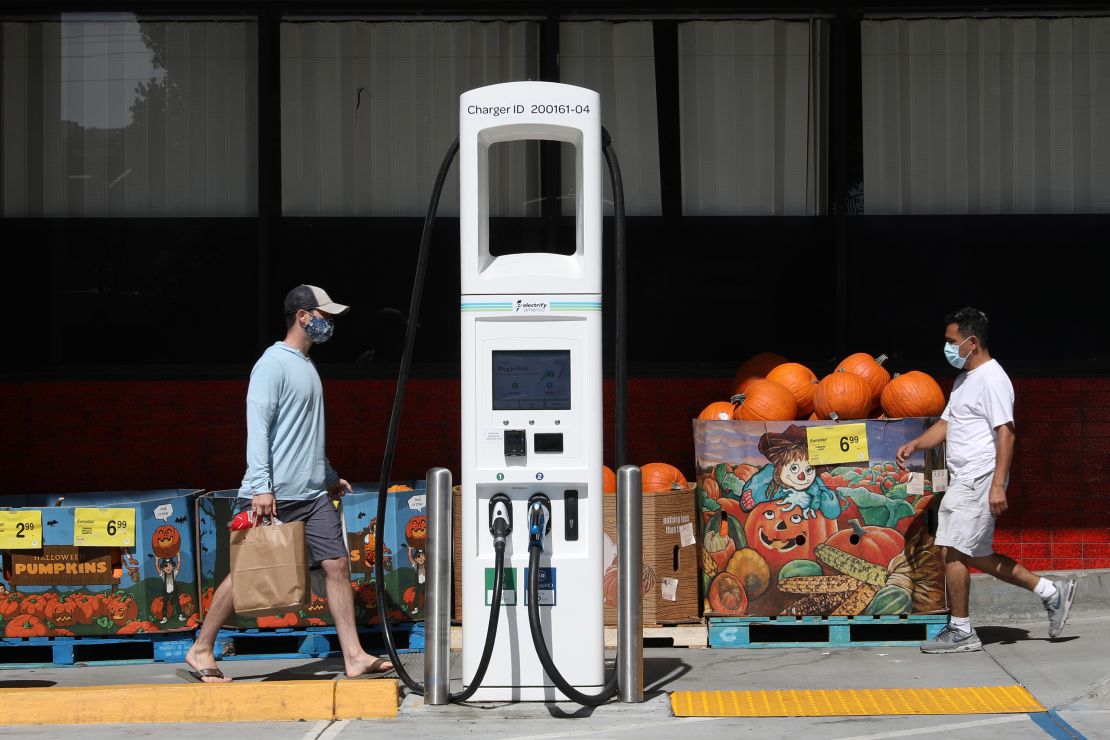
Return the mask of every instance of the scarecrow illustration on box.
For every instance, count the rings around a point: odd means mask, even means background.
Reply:
[[[783,511],[791,511],[797,507],[805,518],[816,518],[819,512],[829,519],[836,519],[843,513],[844,506],[834,492],[827,487],[808,460],[808,450],[806,429],[792,424],[781,433],[766,432],[759,438],[758,449],[769,461],[744,484],[740,492],[740,507],[746,512],[750,512],[759,504],[771,501],[782,501]]]

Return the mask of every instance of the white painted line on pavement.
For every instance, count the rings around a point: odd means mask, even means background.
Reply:
[[[302,740],[318,740],[325,731],[333,724],[334,720],[320,720],[304,735]]]
[[[333,740],[339,736],[346,727],[350,724],[350,720],[341,720],[334,723],[321,734],[318,740]]]
[[[934,725],[926,727],[839,738],[838,740],[883,740],[890,738],[907,737],[917,735],[932,734],[952,730],[956,730],[975,727],[1030,721],[1028,715],[1022,714],[1015,714],[1002,717],[989,718],[945,725]]]
[[[541,735],[533,734],[511,738],[504,738],[500,740],[562,740],[568,738],[575,738],[592,735],[606,735],[648,728],[670,728],[676,725],[712,721],[718,721],[729,718],[713,717],[701,717],[679,718],[661,717],[659,721],[632,725],[617,726],[594,730],[552,733]]]

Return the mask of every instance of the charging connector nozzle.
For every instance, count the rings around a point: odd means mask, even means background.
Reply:
[[[490,499],[489,508],[489,524],[490,532],[494,539],[494,546],[504,546],[512,529],[512,508],[511,501],[508,496],[502,493],[497,493]]]

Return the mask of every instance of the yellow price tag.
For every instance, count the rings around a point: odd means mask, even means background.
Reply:
[[[829,426],[807,427],[807,436],[810,465],[824,465],[849,462],[867,462],[869,458],[866,423],[854,423]]]
[[[41,510],[0,510],[0,549],[39,549],[42,545],[42,523]]]
[[[74,513],[74,546],[114,546],[133,547],[135,543],[135,508],[75,508]]]

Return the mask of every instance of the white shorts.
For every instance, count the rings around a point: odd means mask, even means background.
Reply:
[[[938,527],[935,539],[935,545],[951,547],[971,557],[983,557],[993,554],[993,537],[995,518],[991,513],[989,503],[989,494],[994,473],[991,471],[977,478],[969,480],[953,479],[941,500],[938,515]]]

